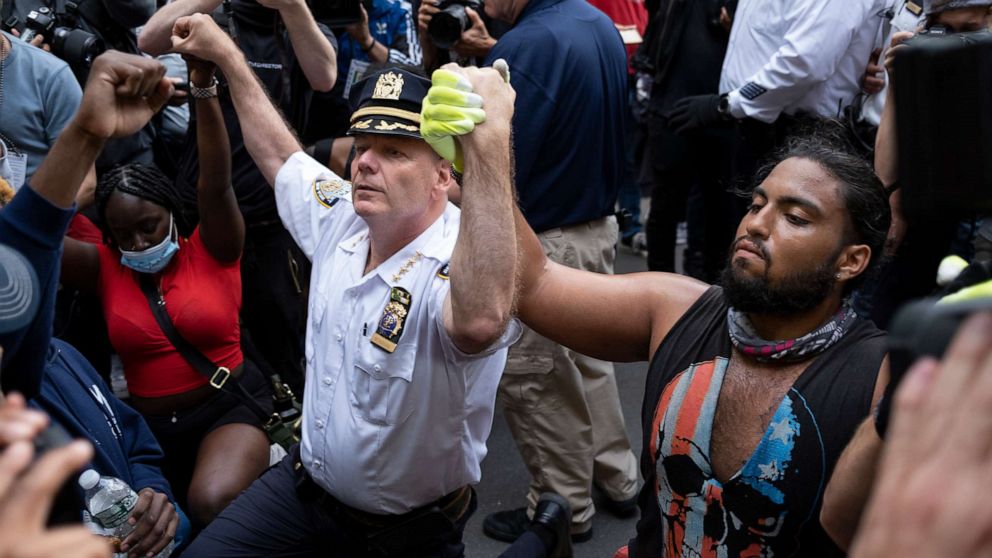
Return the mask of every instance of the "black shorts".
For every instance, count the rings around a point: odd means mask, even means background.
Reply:
[[[238,423],[252,425],[262,430],[263,420],[236,396],[223,391],[219,391],[198,406],[165,416],[146,415],[145,419],[165,453],[161,469],[169,482],[180,506],[186,506],[186,499],[200,444],[207,434],[225,425]],[[244,360],[244,369],[239,380],[255,401],[268,415],[273,412],[272,388],[270,382],[251,361]]]

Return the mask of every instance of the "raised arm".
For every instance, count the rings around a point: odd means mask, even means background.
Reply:
[[[173,0],[157,11],[144,26],[138,38],[138,45],[141,50],[154,56],[158,56],[164,54],[172,49],[171,37],[174,25],[179,18],[197,13],[210,14],[220,5],[222,0]]]
[[[514,98],[514,91],[495,70],[470,68],[461,69],[449,64],[448,69],[466,74],[475,90],[484,99],[487,121],[475,127],[473,132],[460,138],[465,158],[464,186],[461,197],[461,220],[458,240],[451,261],[451,286],[444,310],[445,326],[459,350],[471,354],[485,350],[502,335],[513,306],[516,251],[513,222],[515,203],[512,176],[510,140]]]
[[[890,47],[886,54],[885,66],[889,76],[889,86],[886,93],[886,99],[876,136],[874,162],[875,171],[885,187],[891,187],[898,182],[898,144],[896,122],[895,85],[892,77],[894,57],[901,51],[900,45],[914,35],[910,32],[899,32],[893,35]],[[901,212],[901,191],[895,190],[890,195],[890,207],[892,211],[892,220],[886,243],[886,251],[891,254],[896,251],[905,235],[907,226]]]
[[[618,362],[642,361],[649,359],[676,322],[706,290],[706,284],[684,276],[664,273],[642,273],[622,275],[608,275],[570,268],[549,260],[545,254],[539,240],[518,210],[516,216],[516,229],[519,257],[519,274],[518,315],[524,323],[542,335],[575,351],[600,359]]]
[[[80,107],[72,122],[66,127],[33,177],[32,189],[53,204],[60,207],[71,207],[79,189],[108,138],[125,136],[140,129],[162,107],[173,93],[172,83],[164,77],[166,68],[156,61],[114,51],[108,51],[94,62]]]
[[[305,0],[257,0],[261,5],[278,10],[288,32],[297,59],[312,89],[323,92],[330,91],[333,87],[337,78],[337,60],[335,50],[314,19]]]
[[[211,255],[221,262],[232,262],[239,259],[244,245],[245,226],[231,182],[231,149],[218,98],[195,98],[198,119],[197,134],[199,164],[198,189],[198,207],[200,218],[200,236]],[[211,63],[190,59],[186,61],[190,69],[190,85],[203,88],[209,87],[214,80],[215,66]]]
[[[172,83],[164,78],[164,67],[156,61],[110,50],[96,59],[92,65],[84,96],[77,114],[58,139],[32,179],[0,213],[0,240],[22,251],[34,267],[40,286],[40,301],[37,317],[28,328],[0,336],[0,346],[4,347],[2,387],[6,391],[16,388],[32,398],[38,393],[44,361],[52,331],[55,292],[58,280],[59,252],[72,213],[70,209],[81,183],[108,138],[134,134],[163,106],[172,93]]]
[[[176,21],[172,39],[174,51],[212,62],[224,73],[241,127],[246,148],[270,185],[274,185],[276,175],[283,164],[294,152],[302,151],[302,146],[270,99],[240,50],[207,14],[195,14]]]

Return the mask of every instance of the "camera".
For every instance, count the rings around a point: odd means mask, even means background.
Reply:
[[[45,42],[51,46],[52,53],[67,62],[74,71],[86,70],[90,67],[94,59],[106,49],[102,40],[96,36],[86,31],[58,25],[58,16],[48,7],[41,7],[30,12],[25,21],[25,29],[20,37],[28,43],[37,36],[42,36]]]
[[[427,31],[431,39],[439,48],[448,49],[458,42],[462,33],[470,27],[471,23],[465,9],[470,7],[477,12],[481,12],[483,5],[482,0],[442,0],[437,6],[441,11],[433,16],[428,25]]]
[[[902,190],[903,212],[910,223],[926,223],[935,219],[962,218],[979,213],[992,213],[992,120],[992,32],[976,32],[941,35],[930,33],[912,37],[895,59],[893,79],[896,107],[899,185]]]
[[[361,6],[364,6],[367,13],[371,13],[373,9],[372,0],[308,0],[308,4],[314,19],[334,29],[338,29],[357,22],[361,21]]]

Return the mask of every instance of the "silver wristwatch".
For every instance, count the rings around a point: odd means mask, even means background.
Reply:
[[[192,97],[199,99],[206,99],[218,97],[218,81],[216,77],[213,77],[211,84],[207,87],[201,88],[190,83],[189,88],[189,92]]]

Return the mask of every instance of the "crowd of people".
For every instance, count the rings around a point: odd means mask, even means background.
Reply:
[[[0,1],[0,558],[77,555],[456,557],[476,554],[464,541],[498,403],[530,477],[524,507],[493,512],[481,522],[486,536],[509,543],[503,557],[568,556],[592,535],[597,506],[637,525],[615,556],[983,556],[992,553],[988,507],[973,491],[992,471],[985,441],[992,419],[992,316],[976,311],[950,346],[916,362],[894,352],[887,331],[906,302],[992,280],[992,223],[979,213],[913,216],[904,213],[900,152],[910,119],[895,112],[907,84],[939,77],[906,75],[915,35],[960,36],[992,30],[992,0],[485,0],[360,0]],[[76,481],[84,468],[123,480],[137,495],[125,510],[132,530],[108,544]],[[648,362],[641,412],[640,457],[628,439],[613,362]],[[647,273],[613,274],[618,249],[646,258]],[[938,268],[953,253],[969,267],[938,285]]]

